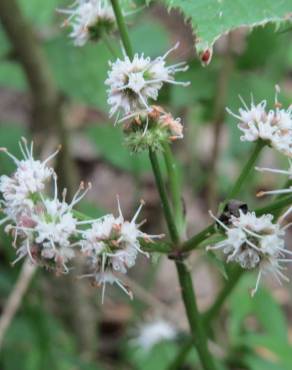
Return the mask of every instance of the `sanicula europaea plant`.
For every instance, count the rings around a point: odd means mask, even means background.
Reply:
[[[110,117],[115,116],[115,124],[123,125],[124,143],[133,155],[142,151],[148,151],[168,230],[171,248],[164,248],[176,265],[181,293],[191,332],[190,337],[196,347],[203,370],[219,369],[208,345],[209,326],[206,317],[210,320],[219,309],[227,295],[245,271],[257,271],[257,276],[252,295],[257,291],[262,275],[269,273],[280,282],[288,279],[283,271],[291,253],[285,246],[285,232],[290,225],[286,220],[291,211],[291,197],[279,205],[276,199],[265,209],[265,213],[240,209],[235,213],[224,218],[224,208],[238,194],[255,165],[260,153],[265,146],[269,146],[290,159],[292,155],[292,107],[284,109],[278,100],[279,86],[276,87],[275,109],[267,111],[265,99],[257,105],[252,98],[250,107],[242,100],[243,105],[238,114],[226,110],[237,119],[242,141],[255,142],[251,155],[224,201],[218,208],[218,216],[210,212],[211,225],[188,240],[185,235],[185,217],[171,144],[185,135],[182,120],[173,116],[166,107],[158,105],[159,93],[165,84],[174,84],[186,87],[191,84],[187,81],[177,81],[174,74],[188,70],[185,62],[167,65],[166,59],[172,51],[178,48],[178,43],[163,55],[153,58],[134,52],[125,20],[125,13],[117,0],[77,0],[72,7],[57,10],[69,16],[63,24],[72,27],[70,36],[76,46],[82,47],[89,41],[95,42],[114,31],[119,30],[122,46],[122,57],[111,60],[105,85],[107,90]],[[58,150],[42,162],[34,158],[33,145],[22,139],[20,146],[23,158],[17,158],[4,147],[0,150],[12,159],[16,167],[15,172],[10,176],[1,176],[0,183],[2,219],[6,232],[12,235],[16,254],[15,263],[27,256],[33,264],[55,271],[59,274],[70,272],[77,254],[83,256],[88,266],[88,272],[80,277],[90,278],[96,286],[101,287],[101,300],[104,301],[106,284],[116,284],[132,299],[133,294],[122,278],[135,263],[140,254],[148,257],[154,252],[162,252],[154,240],[166,238],[163,234],[153,235],[141,231],[144,221],[137,221],[143,206],[143,200],[131,220],[125,220],[118,197],[118,215],[108,214],[94,220],[76,211],[75,207],[90,189],[91,185],[82,183],[71,201],[66,200],[66,188],[59,199],[58,178],[51,164]],[[191,274],[185,261],[186,255],[204,242],[206,253],[211,250],[222,251],[223,259],[238,266],[214,304],[204,317],[198,310]],[[136,343],[149,348],[161,338],[173,339],[176,335],[175,331],[167,322],[159,321],[143,328]],[[256,168],[260,172],[267,171],[292,177],[291,166],[287,169]],[[162,154],[166,163],[169,193],[157,154]],[[258,196],[269,194],[291,194],[292,188],[259,192]],[[286,209],[278,219],[272,214],[275,206]],[[208,244],[208,238],[215,233],[220,234],[222,240]],[[211,51],[204,59],[205,64],[210,63]]]

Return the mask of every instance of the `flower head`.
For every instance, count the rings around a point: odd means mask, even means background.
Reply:
[[[174,118],[171,114],[166,112],[161,106],[151,106],[151,109],[149,113],[145,112],[136,117],[130,122],[125,125],[124,129],[125,135],[126,133],[125,140],[126,144],[132,152],[139,152],[151,148],[153,151],[158,150],[163,150],[163,143],[170,142],[183,138],[183,127],[180,118]]]
[[[292,106],[287,109],[283,109],[281,104],[278,101],[279,86],[276,86],[275,109],[267,111],[266,108],[267,102],[264,100],[256,105],[252,99],[250,108],[241,98],[244,107],[239,109],[239,114],[234,114],[231,110],[227,109],[230,114],[239,120],[238,128],[243,132],[241,139],[243,141],[254,141],[261,139],[269,142],[270,145],[280,152],[292,158]]]
[[[48,162],[58,153],[58,150],[51,155],[44,161],[34,159],[33,154],[33,142],[29,147],[26,140],[23,137],[19,144],[23,157],[22,159],[18,159],[5,148],[1,148],[1,151],[7,154],[12,159],[16,166],[16,169],[12,176],[1,175],[0,180],[0,193],[2,194],[3,200],[1,201],[3,210],[7,217],[2,222],[9,220],[16,220],[25,214],[30,212],[39,193],[45,189],[46,184],[51,178],[54,173],[52,168],[47,166]]]
[[[28,220],[25,224],[18,222],[15,226],[9,224],[8,231],[12,230],[15,234],[15,238],[20,237],[21,243],[18,255],[17,261],[27,255],[29,256],[32,262],[63,272],[68,272],[67,262],[72,259],[75,255],[73,247],[77,245],[75,241],[77,234],[77,227],[79,223],[72,213],[72,209],[75,204],[80,201],[90,188],[90,185],[85,191],[82,183],[69,205],[65,200],[65,191],[61,202],[57,197],[57,178],[54,173],[55,193],[53,199],[45,199],[41,192],[39,201],[35,204]]]
[[[72,26],[72,31],[69,36],[74,39],[74,44],[77,46],[83,46],[90,40],[96,41],[102,36],[102,32],[106,32],[109,33],[115,27],[115,17],[112,8],[108,2],[108,0],[77,0],[74,7],[57,10],[61,13],[67,14],[69,15],[68,19],[63,24]]]
[[[172,340],[176,338],[177,332],[172,324],[162,319],[151,322],[142,324],[139,328],[139,333],[137,337],[132,341],[137,345],[142,348],[146,351],[148,351],[158,343],[163,342],[161,341]]]
[[[253,296],[257,290],[262,274],[271,272],[278,281],[287,280],[287,278],[282,271],[286,268],[281,265],[292,260],[286,258],[286,254],[292,253],[285,248],[284,237],[287,226],[281,227],[280,223],[273,223],[273,216],[268,214],[257,217],[254,212],[249,212],[245,213],[240,210],[239,217],[231,216],[231,221],[229,227],[223,223],[210,212],[211,217],[224,229],[227,238],[213,246],[207,248],[213,250],[223,249],[223,253],[227,255],[227,262],[236,262],[244,269],[252,270],[257,268],[258,274],[256,285],[252,292]]]
[[[139,238],[152,242],[152,238],[159,238],[163,235],[149,235],[141,231],[140,227],[144,222],[137,224],[136,221],[144,204],[142,202],[140,206],[131,221],[125,221],[118,200],[118,205],[119,213],[117,218],[111,214],[105,216],[91,224],[91,228],[81,232],[81,239],[79,243],[82,251],[87,258],[93,273],[85,276],[93,277],[99,286],[102,286],[102,301],[104,300],[105,288],[107,281],[111,284],[115,283],[132,298],[132,292],[120,280],[116,273],[126,274],[128,269],[134,266],[139,252],[146,255],[148,254],[141,250]]]
[[[136,54],[132,60],[125,55],[123,60],[117,59],[114,63],[110,63],[111,70],[108,73],[108,77],[104,84],[109,85],[108,94],[108,102],[111,107],[110,112],[110,117],[118,112],[118,118],[122,111],[125,115],[124,119],[132,117],[142,112],[151,110],[148,99],[157,100],[159,91],[162,87],[164,83],[179,84],[185,86],[189,85],[189,82],[178,82],[174,80],[175,72],[184,71],[188,68],[184,62],[169,66],[167,66],[165,60],[171,51],[177,48],[177,44],[162,56],[152,60],[148,57],[144,57],[144,53],[140,55]]]

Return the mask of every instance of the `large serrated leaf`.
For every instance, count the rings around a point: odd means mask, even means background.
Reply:
[[[196,34],[196,47],[199,54],[207,49],[212,47],[214,43],[221,35],[226,33],[233,29],[243,26],[248,26],[252,27],[270,22],[278,23],[291,17],[292,7],[292,0],[226,0],[163,0],[166,5],[170,8],[177,8],[182,11],[186,19],[190,20],[192,26]]]

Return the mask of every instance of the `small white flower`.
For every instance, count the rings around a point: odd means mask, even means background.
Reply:
[[[177,331],[172,324],[162,319],[148,323],[145,323],[139,327],[139,332],[138,337],[133,340],[133,343],[138,346],[143,348],[146,352],[150,350],[157,344],[163,341],[174,340],[177,334]]]
[[[145,58],[144,54],[138,55],[136,53],[132,61],[128,56],[124,56],[124,60],[118,59],[113,63],[110,63],[111,70],[108,73],[108,77],[104,84],[109,85],[108,94],[108,102],[111,107],[110,112],[110,117],[118,112],[118,118],[122,110],[125,115],[124,119],[129,118],[145,111],[150,111],[151,109],[148,103],[148,99],[157,100],[159,91],[165,83],[177,84],[185,86],[189,85],[189,82],[178,82],[174,80],[174,73],[181,71],[186,71],[188,67],[183,62],[170,66],[166,66],[165,60],[171,51],[177,49],[178,43],[175,46],[162,56],[152,60],[149,57]]]
[[[22,214],[28,212],[34,206],[35,198],[39,192],[43,191],[47,182],[50,180],[55,170],[47,166],[48,162],[58,153],[58,150],[48,157],[45,161],[35,160],[33,156],[33,143],[28,147],[27,142],[23,137],[21,142],[19,144],[23,157],[20,161],[5,148],[1,148],[1,151],[5,152],[14,162],[17,167],[15,173],[10,177],[3,175],[0,178],[0,191],[2,194],[3,200],[1,201],[4,211],[7,215],[6,220],[15,220],[22,216]],[[5,219],[1,221],[4,223]]]
[[[114,26],[115,22],[115,17],[112,8],[108,2],[108,0],[79,0],[74,3],[75,7],[64,9],[59,9],[58,12],[70,15],[63,25],[71,25],[72,31],[69,36],[74,39],[74,44],[77,46],[84,46],[90,39],[94,40],[100,38],[101,27],[106,31]]]
[[[266,140],[278,151],[290,157],[292,156],[292,107],[290,107],[286,110],[281,108],[281,105],[278,101],[279,86],[276,86],[275,108],[274,110],[266,111],[267,102],[264,100],[255,106],[255,104],[252,97],[251,107],[248,107],[245,102],[241,99],[244,107],[239,109],[239,114],[235,114],[227,108],[227,112],[239,120],[238,128],[243,132],[241,139],[243,141],[255,141],[259,139]]]
[[[244,269],[258,269],[258,275],[256,285],[252,292],[252,296],[256,293],[262,275],[266,273],[271,272],[278,281],[287,280],[287,278],[282,272],[285,268],[280,264],[290,262],[291,259],[286,258],[286,254],[292,254],[289,250],[285,249],[284,237],[285,235],[285,230],[289,225],[281,228],[280,223],[272,223],[273,216],[268,214],[257,217],[254,212],[243,213],[240,209],[238,217],[232,216],[230,226],[227,226],[217,218],[210,212],[211,217],[225,230],[227,238],[213,246],[206,248],[213,250],[222,249],[227,256],[227,262],[236,262]]]
[[[119,200],[118,205],[119,214],[117,218],[111,214],[107,215],[92,223],[91,228],[81,232],[81,239],[79,243],[81,250],[88,259],[89,264],[94,273],[83,276],[88,277],[94,277],[98,284],[102,286],[102,302],[104,301],[105,287],[106,283],[114,284],[115,283],[119,286],[132,298],[132,294],[128,288],[124,286],[120,280],[115,274],[115,272],[126,274],[128,269],[134,266],[139,252],[148,255],[141,250],[139,238],[142,238],[148,241],[152,241],[152,238],[159,238],[163,235],[149,235],[141,231],[139,228],[144,222],[144,221],[136,225],[136,221],[142,208],[143,202],[140,206],[131,221],[125,220],[121,210]]]

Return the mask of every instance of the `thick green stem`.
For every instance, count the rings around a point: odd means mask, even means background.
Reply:
[[[208,349],[207,338],[205,330],[203,325],[203,321],[199,313],[195,297],[191,276],[184,263],[179,260],[176,264],[179,280],[181,288],[181,292],[185,307],[186,312],[191,329],[192,334],[200,359],[202,365],[205,370],[215,370],[216,368],[211,355]]]
[[[202,365],[205,370],[215,370],[212,357],[208,350],[207,339],[197,307],[192,282],[191,277],[183,262],[179,261],[176,265],[181,286],[183,299],[193,338],[196,338],[195,342]],[[159,165],[158,159],[156,153],[149,149],[149,155],[158,190],[161,200],[165,217],[172,242],[175,246],[179,244],[180,238],[168,200],[167,195]],[[133,57],[133,53],[125,22],[119,5],[118,0],[111,0],[122,40],[127,54],[132,59]]]
[[[164,152],[163,153],[166,166],[168,174],[169,185],[173,206],[175,221],[180,235],[184,234],[185,228],[185,221],[183,204],[181,196],[180,180],[179,179],[177,166],[173,156],[172,152],[168,143],[164,143],[163,148]]]
[[[215,370],[215,366],[211,355],[208,349],[207,338],[197,306],[192,281],[191,276],[183,261],[177,261],[176,264],[177,271],[181,289],[181,292],[184,304],[192,335],[204,370]],[[166,219],[169,231],[172,241],[175,245],[179,243],[179,236],[171,210],[169,205],[165,188],[156,153],[150,150],[149,153],[153,171],[155,176],[157,187],[159,192],[163,207],[165,218]]]
[[[166,221],[172,242],[177,246],[179,243],[179,235],[170,206],[169,204],[165,187],[157,156],[155,152],[150,149],[149,151],[149,155],[152,167],[153,172],[155,177],[156,183],[161,200],[164,213]]]
[[[256,161],[261,151],[264,147],[266,142],[259,140],[255,145],[253,150],[247,162],[241,172],[235,183],[228,194],[223,204],[223,209],[229,199],[232,199],[237,196],[240,191],[243,184],[246,181],[249,174],[255,164]]]
[[[208,327],[213,318],[217,315],[224,302],[238,282],[242,274],[241,269],[236,269],[233,273],[228,281],[222,289],[214,303],[207,312],[203,315],[204,327]],[[246,180],[258,157],[265,144],[263,141],[259,141],[255,146],[247,162],[237,180],[228,195],[222,206],[222,210],[227,203],[227,202],[238,194],[243,184]],[[208,236],[212,235],[216,231],[214,223],[212,224],[184,243],[182,247],[182,251],[189,251],[194,249]],[[287,205],[287,200],[291,197],[286,197],[286,201],[280,200],[269,206],[262,209],[257,210],[257,214],[261,214],[267,211],[278,209]],[[183,351],[179,353],[177,359],[172,363],[176,364],[176,361],[180,361],[181,364],[185,355],[186,356],[191,347],[186,346]],[[171,370],[174,367],[170,367]]]
[[[130,59],[132,59],[134,55],[127,28],[121,8],[118,0],[111,0],[112,7],[115,14],[116,19],[120,34],[125,50],[126,53]]]

